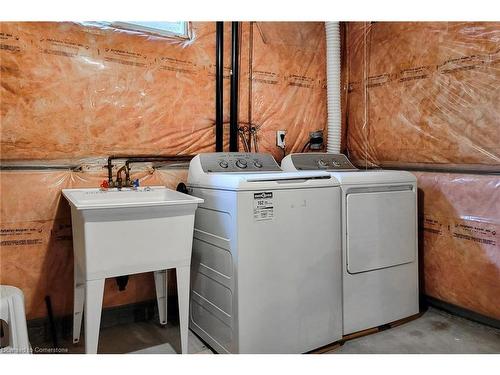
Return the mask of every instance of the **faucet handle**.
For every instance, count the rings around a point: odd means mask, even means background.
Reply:
[[[140,183],[139,184],[139,179],[135,179],[133,182],[133,186],[135,190],[136,189],[139,187]]]
[[[103,180],[101,184],[100,185],[101,190],[105,190],[109,188],[109,184],[107,180]]]

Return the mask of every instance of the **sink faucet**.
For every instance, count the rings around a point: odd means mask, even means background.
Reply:
[[[128,187],[132,186],[132,182],[130,178],[130,169],[128,165],[129,164],[126,164],[119,168],[117,172],[116,185],[117,188],[120,189],[123,187]],[[122,172],[125,171],[125,184],[122,184],[123,179],[122,178]]]
[[[175,162],[188,163],[193,157],[193,155],[138,155],[134,156],[130,155],[112,155],[107,158],[106,168],[108,177],[107,181],[109,188],[118,187],[128,187],[134,185],[130,179],[130,163],[145,162],[155,162],[159,161],[168,162]],[[113,180],[113,168],[114,166],[112,162],[117,159],[126,160],[125,167],[120,168],[117,172],[117,177],[121,179],[121,174],[124,169],[126,176],[125,185],[122,184],[123,180],[119,182]]]

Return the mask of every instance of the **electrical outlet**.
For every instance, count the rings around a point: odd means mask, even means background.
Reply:
[[[286,131],[282,130],[278,130],[277,132],[276,130],[276,145],[281,148],[284,149],[285,147],[285,139]]]

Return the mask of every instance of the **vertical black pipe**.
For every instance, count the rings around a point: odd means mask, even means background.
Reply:
[[[110,187],[113,187],[112,166],[113,168],[112,161],[111,157],[109,158],[108,159],[107,167],[108,171],[108,183]]]
[[[252,147],[252,135],[251,128],[253,127],[252,122],[252,107],[253,101],[252,103],[253,96],[252,96],[253,62],[253,28],[254,22],[250,21],[249,24],[249,47],[248,49],[249,53],[248,58],[249,62],[248,69],[249,67],[248,75],[249,79],[248,80],[248,115],[247,113],[248,119],[248,137],[247,141],[248,145],[248,150],[250,151]]]
[[[53,348],[57,348],[59,347],[56,327],[54,319],[53,311],[50,296],[46,296],[45,299],[46,306],[48,315],[51,334],[52,340]]]
[[[238,99],[239,77],[239,22],[232,22],[232,39],[231,62],[231,70],[230,93],[230,128],[229,151],[233,152],[238,151]]]
[[[215,144],[216,152],[223,152],[223,52],[224,30],[223,22],[216,22],[216,97],[215,101],[216,105],[215,136]]]

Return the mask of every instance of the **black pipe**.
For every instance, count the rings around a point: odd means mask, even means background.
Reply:
[[[187,185],[186,187],[185,183],[182,182],[178,184],[176,190],[179,192],[186,194],[188,194],[189,191],[188,190]]]
[[[230,93],[230,129],[229,152],[238,152],[238,100],[239,78],[239,22],[232,22],[232,39],[231,62],[231,70]]]
[[[125,291],[129,280],[129,276],[127,275],[123,275],[125,276],[118,276],[115,278],[119,291]]]
[[[153,157],[147,158],[137,157],[133,157],[127,158],[125,164],[127,173],[130,173],[130,164],[136,163],[151,162],[160,162],[164,161],[177,162],[188,162],[195,156],[182,156],[177,158],[172,156],[168,156],[164,157]]]
[[[253,97],[252,92],[253,92],[252,88],[253,70],[253,28],[254,22],[249,22],[249,45],[248,49],[249,53],[248,58],[248,111],[247,115],[248,117],[248,130],[247,149],[249,153],[252,147],[252,140],[253,134],[251,130],[253,126],[252,123],[252,101]]]
[[[216,22],[216,93],[215,104],[216,108],[215,131],[215,148],[216,152],[223,152],[223,51],[224,29],[223,22]]]
[[[50,331],[52,339],[53,348],[57,348],[59,347],[58,342],[57,333],[52,307],[51,300],[50,296],[45,296],[45,300],[47,311],[49,321]]]
[[[112,167],[113,169],[112,161],[113,159],[117,159],[117,158],[113,156],[109,156],[111,157],[108,157],[107,165],[108,173],[108,183],[111,188],[113,184]]]
[[[191,160],[195,155],[140,155],[136,156],[128,156],[112,157],[115,159],[125,159],[129,162],[156,162],[160,161],[183,162],[187,162]]]

